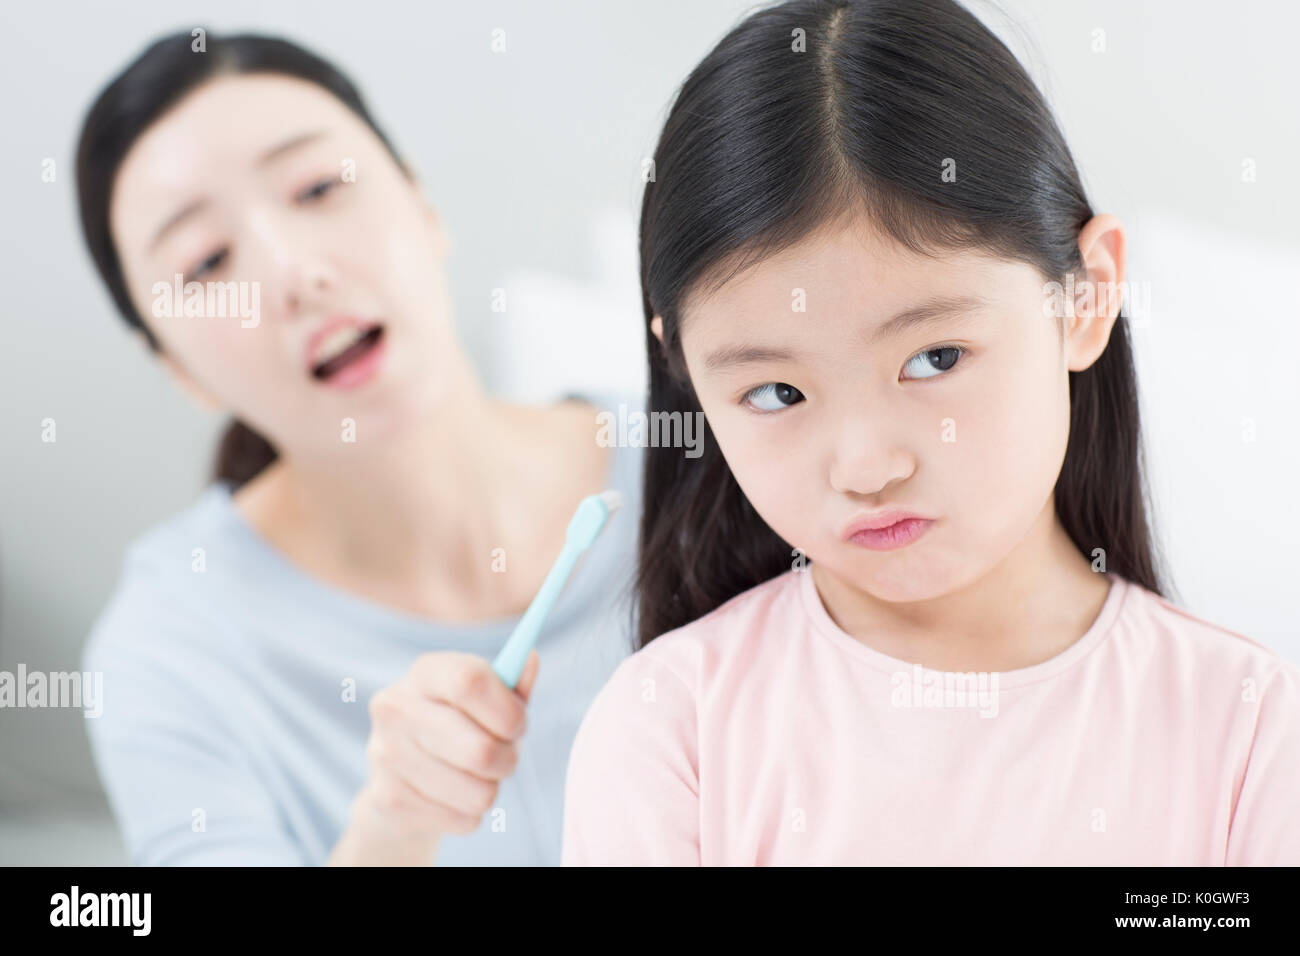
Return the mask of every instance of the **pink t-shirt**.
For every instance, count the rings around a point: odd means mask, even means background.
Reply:
[[[704,617],[660,637],[622,662],[589,707],[575,739],[567,773],[562,861],[566,865],[969,865],[1300,865],[1300,668],[1250,639],[1205,622],[1112,572],[1110,593],[1091,628],[1064,652],[1032,667],[973,677],[969,685],[872,650],[842,631],[827,614],[808,571],[791,570],[742,594]]]

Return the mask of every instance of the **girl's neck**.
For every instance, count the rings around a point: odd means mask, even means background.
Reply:
[[[1051,497],[1018,548],[975,582],[936,598],[904,603],[881,601],[813,561],[811,567],[817,589],[832,620],[846,633],[880,653],[931,669],[967,672],[1009,671],[1032,666],[1055,657],[1083,636],[1097,617],[1109,591],[1109,579],[1094,570],[1067,535],[1056,514]]]

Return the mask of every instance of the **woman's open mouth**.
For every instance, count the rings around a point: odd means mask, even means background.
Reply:
[[[347,388],[355,387],[373,376],[378,369],[384,354],[384,326],[379,323],[365,324],[350,322],[337,324],[332,328],[319,334],[313,344],[311,374],[315,380],[330,387]]]

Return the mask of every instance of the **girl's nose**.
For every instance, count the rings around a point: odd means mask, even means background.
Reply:
[[[868,496],[878,494],[891,484],[909,477],[915,469],[915,459],[889,422],[857,416],[845,420],[837,429],[830,470],[830,483],[835,491],[845,494]]]

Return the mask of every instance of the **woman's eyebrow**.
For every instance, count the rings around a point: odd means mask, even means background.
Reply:
[[[268,164],[287,152],[322,138],[325,134],[326,130],[315,130],[302,133],[288,139],[267,151],[256,161],[256,166],[261,167]]]
[[[209,204],[209,200],[205,197],[189,203],[174,214],[159,227],[147,248],[150,253],[154,251],[168,232],[179,226],[181,222],[202,210]]]
[[[296,148],[304,146],[321,138],[326,134],[326,130],[314,130],[295,135],[264,152],[255,162],[256,167],[263,167]],[[188,203],[164,222],[155,233],[148,247],[150,253],[156,248],[166,234],[186,219],[204,209],[210,202],[204,197]]]
[[[966,316],[988,304],[986,300],[976,295],[935,297],[897,314],[878,326],[868,339],[869,345],[918,327],[939,323]],[[800,361],[802,353],[789,349],[750,345],[727,345],[710,352],[704,360],[704,371],[715,372],[736,367],[767,362]]]

